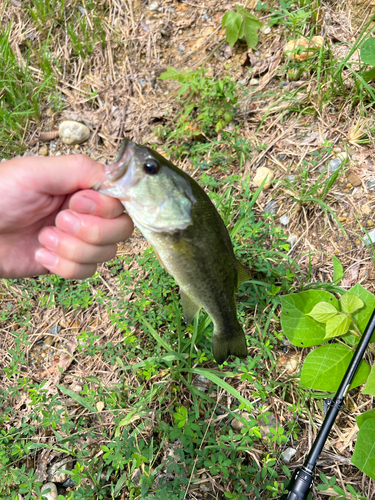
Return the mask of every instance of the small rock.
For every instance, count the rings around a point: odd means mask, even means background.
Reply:
[[[156,11],[159,10],[159,3],[157,2],[152,2],[148,7],[148,9],[152,11]]]
[[[289,182],[293,182],[295,180],[296,176],[294,175],[290,175],[286,176],[286,178]]]
[[[42,156],[47,156],[48,154],[48,150],[47,146],[43,146],[39,149],[38,154]]]
[[[366,183],[366,187],[371,191],[375,192],[375,179],[369,179]]]
[[[65,488],[72,488],[76,486],[76,481],[74,481],[70,478],[69,478],[61,485]]]
[[[228,43],[224,48],[223,53],[225,58],[228,59],[232,57],[232,50]]]
[[[283,225],[287,225],[289,222],[289,217],[286,215],[282,216],[280,219],[280,223]]]
[[[331,172],[335,172],[339,168],[342,163],[342,160],[339,158],[333,158],[328,164],[328,171]]]
[[[249,83],[251,87],[252,86],[255,86],[259,84],[259,79],[255,78],[252,78]]]
[[[85,8],[81,6],[77,6],[77,7],[79,11],[83,16],[87,16],[87,12]]]
[[[206,482],[199,485],[200,490],[205,493],[211,492],[212,490],[212,486],[210,482]]]
[[[370,240],[373,244],[375,241],[375,230],[369,232],[367,237],[367,234],[364,238],[364,240],[366,244],[370,244]]]
[[[276,201],[272,200],[266,204],[264,208],[264,212],[273,215],[275,214],[278,206]]]
[[[345,152],[341,152],[337,154],[337,158],[341,160],[343,162],[348,159],[348,154]]]
[[[370,206],[365,204],[361,208],[362,213],[366,215],[369,215],[371,213],[371,209]]]
[[[297,236],[293,234],[292,234],[288,237],[287,242],[292,248],[296,243],[297,241]]]
[[[363,184],[360,178],[354,174],[349,174],[347,178],[348,181],[352,186],[357,187]]]
[[[209,14],[205,13],[204,15],[203,13],[202,19],[205,21],[207,21],[211,19],[211,16]]]
[[[269,26],[265,26],[262,28],[262,32],[265,34],[267,34],[271,33],[271,28]]]
[[[280,356],[279,361],[278,359],[277,365],[280,369],[285,370],[289,373],[294,373],[298,367],[298,359],[295,357],[284,356]]]
[[[204,37],[208,37],[209,36],[215,31],[214,27],[209,26],[209,27],[204,28],[202,32],[202,36]]]
[[[45,484],[44,484],[41,489],[43,500],[57,500],[58,497],[56,485],[53,483],[49,482]],[[48,493],[44,493],[47,489],[50,490]]]
[[[281,153],[277,155],[277,159],[282,160],[280,161],[284,161],[287,157],[286,154],[282,153]]]
[[[120,29],[123,25],[123,21],[120,17],[116,17],[113,23],[113,24],[116,28]]]
[[[53,142],[51,142],[50,146],[50,150],[51,152],[55,152],[57,148],[57,144],[54,140]]]
[[[290,461],[296,453],[296,450],[292,448],[288,448],[282,452],[281,455],[285,463],[289,463]]]
[[[138,469],[135,469],[131,477],[132,481],[135,486],[139,486],[141,477],[142,476],[142,472],[140,468],[136,468]]]
[[[291,60],[298,60],[302,61],[306,60],[308,56],[311,56],[317,54],[319,48],[324,45],[324,41],[323,37],[319,36],[314,36],[311,41],[304,38],[294,39],[296,40],[291,40],[285,45],[284,49],[284,53],[289,56]],[[305,50],[305,51],[296,50],[304,46],[306,49],[310,48],[314,50]]]
[[[69,474],[60,471],[63,470],[71,470],[73,461],[71,457],[67,457],[53,464],[47,469],[48,479],[51,483],[63,483],[69,478]]]
[[[217,407],[215,411],[215,412],[218,416],[223,415],[226,413],[222,408]]]
[[[368,220],[370,221],[367,221],[367,226],[369,227],[373,227],[374,226],[374,222],[372,220]]]
[[[199,375],[194,379],[193,384],[196,388],[203,392],[207,392],[210,386],[210,381],[205,377],[201,375]]]
[[[181,52],[183,52],[187,49],[186,48],[185,46],[181,44],[181,45],[178,46],[178,50]]]
[[[240,430],[245,427],[245,424],[239,420],[238,420],[235,418],[231,421],[231,425],[234,430]],[[238,415],[248,420],[249,420],[249,414],[245,412],[243,412]]]
[[[54,325],[56,326],[52,327],[51,332],[51,334],[56,334],[60,333],[61,329],[61,326],[59,325]]]
[[[257,170],[253,180],[254,184],[258,186],[260,186],[265,178],[267,178],[265,183],[263,187],[264,190],[268,189],[271,185],[274,175],[273,171],[266,167],[259,167]]]
[[[268,422],[269,423],[264,422],[261,426],[260,424],[260,430],[262,437],[267,437],[270,432],[270,430],[271,428],[276,430],[277,425],[275,416],[272,414],[271,414],[264,417],[262,418],[267,418]]]
[[[90,131],[87,126],[79,122],[69,120],[62,122],[59,127],[59,136],[62,142],[69,145],[72,144],[79,144],[87,140],[90,135]]]

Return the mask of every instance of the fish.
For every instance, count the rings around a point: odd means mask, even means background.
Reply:
[[[240,358],[247,358],[247,344],[243,329],[238,321],[235,294],[238,284],[249,279],[246,270],[236,259],[230,237],[223,221],[211,200],[199,184],[186,173],[152,149],[125,139],[113,164],[106,167],[104,177],[96,188],[101,193],[119,199],[134,222],[151,245],[161,265],[175,280],[179,286],[185,322],[189,325],[201,307],[207,312],[213,323],[213,336],[212,349],[214,358],[218,364],[222,364],[231,354]]]

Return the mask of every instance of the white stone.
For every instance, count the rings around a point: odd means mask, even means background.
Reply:
[[[62,483],[66,481],[71,475],[60,471],[63,470],[72,470],[72,457],[67,457],[51,465],[47,470],[48,477],[48,481],[53,482]]]
[[[268,189],[270,186],[273,179],[274,175],[273,171],[266,167],[259,167],[257,170],[253,180],[253,183],[257,185],[258,186],[260,186],[265,178],[267,178],[265,183],[263,187],[263,189]]]
[[[348,157],[347,153],[345,152],[341,152],[337,154],[337,158],[341,160],[342,162],[346,160]]]
[[[262,32],[265,34],[267,34],[271,33],[271,28],[268,26],[266,26],[262,28]]]
[[[41,491],[43,500],[57,500],[58,498],[57,489],[55,484],[50,482],[42,486]],[[51,490],[47,493],[42,493],[48,489]]]
[[[370,240],[373,244],[375,241],[375,229],[370,232],[368,232],[368,237],[367,234],[364,238],[364,242],[367,244],[370,244]]]
[[[290,461],[296,453],[296,450],[292,448],[288,448],[282,452],[281,456],[283,459],[285,463],[289,463]]]
[[[90,135],[90,131],[87,126],[79,122],[68,120],[62,122],[59,127],[59,136],[62,142],[69,145],[74,144],[79,144],[87,140]]]
[[[256,78],[252,78],[249,83],[252,86],[258,85],[259,84],[259,80]]]
[[[289,217],[287,215],[283,215],[280,219],[280,223],[283,225],[287,225],[289,222]]]
[[[159,8],[159,3],[157,2],[152,2],[148,7],[149,10],[153,11],[157,11]]]

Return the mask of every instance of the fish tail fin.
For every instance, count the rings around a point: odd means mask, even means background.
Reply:
[[[242,328],[238,322],[237,323],[234,328],[228,333],[226,335],[219,331],[214,330],[212,346],[214,358],[219,365],[223,363],[231,354],[240,358],[247,358],[247,345],[245,336]]]

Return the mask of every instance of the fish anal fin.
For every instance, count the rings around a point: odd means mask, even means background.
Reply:
[[[183,311],[184,318],[186,323],[189,325],[192,321],[193,319],[200,309],[200,306],[198,305],[184,293],[182,289],[180,289],[180,293]]]
[[[237,287],[238,287],[243,283],[249,280],[250,278],[248,271],[245,268],[238,260],[237,262],[238,278]]]

